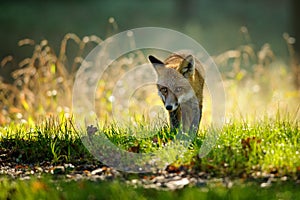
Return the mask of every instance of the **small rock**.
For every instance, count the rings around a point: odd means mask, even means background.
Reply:
[[[91,172],[87,170],[83,170],[82,173],[87,176],[91,176]]]
[[[23,174],[23,171],[19,170],[15,172],[15,175],[19,175]]]
[[[269,181],[267,182],[261,183],[260,187],[264,188],[269,187],[271,186],[271,182]]]
[[[284,176],[279,179],[282,181],[287,181],[288,179],[288,177],[286,176]]]
[[[139,180],[135,179],[134,179],[130,181],[132,182],[131,183],[135,185],[138,184]]]
[[[25,177],[20,177],[20,180],[30,180],[30,176],[23,176]]]
[[[155,177],[152,181],[154,183],[160,183],[165,182],[166,178],[163,176],[159,176]]]
[[[54,175],[60,174],[64,174],[65,172],[65,170],[64,166],[56,166],[54,167],[50,170],[51,174],[56,174]]]
[[[35,170],[39,172],[43,172],[43,169],[40,167],[37,166],[33,168],[35,169]]]
[[[36,173],[32,170],[28,171],[27,172],[26,170],[25,175],[32,175]]]
[[[65,169],[70,170],[74,169],[76,167],[72,164],[64,164]]]
[[[173,181],[167,182],[165,185],[170,189],[172,189],[170,190],[180,189],[189,184],[191,182],[186,178],[182,178],[184,179]]]
[[[190,183],[195,184],[197,183],[197,179],[193,177],[191,178],[190,179]]]
[[[173,181],[182,180],[182,177],[178,176],[174,176],[174,178],[173,176],[171,180]]]
[[[91,175],[101,175],[103,171],[103,169],[101,168],[100,168],[93,170],[91,173]]]

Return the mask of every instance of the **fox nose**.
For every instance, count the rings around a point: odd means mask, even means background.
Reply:
[[[166,108],[168,110],[172,110],[172,105],[167,105]]]

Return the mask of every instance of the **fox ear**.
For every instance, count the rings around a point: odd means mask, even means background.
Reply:
[[[182,73],[185,78],[188,78],[194,75],[195,69],[194,59],[192,55],[189,55],[185,57],[181,63],[180,66],[179,71],[180,69],[181,75]]]
[[[163,66],[164,64],[164,63],[155,57],[151,55],[149,55],[148,58],[150,62],[151,62],[155,69],[159,66]]]

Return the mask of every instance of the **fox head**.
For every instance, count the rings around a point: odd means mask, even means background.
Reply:
[[[170,112],[177,110],[181,103],[183,103],[191,99],[194,95],[194,91],[189,82],[189,80],[193,79],[195,71],[194,60],[193,56],[191,55],[184,57],[174,54],[168,58],[163,62],[150,54],[149,59],[156,71],[158,76],[157,86],[158,88],[158,93],[162,100],[164,104],[166,109]]]

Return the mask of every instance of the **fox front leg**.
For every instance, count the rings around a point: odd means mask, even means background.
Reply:
[[[198,131],[199,126],[201,118],[202,112],[202,106],[198,106],[200,105],[194,101],[188,101],[180,105],[183,112],[182,115],[182,121],[183,131],[187,133],[197,133]]]
[[[180,127],[181,121],[181,117],[180,112],[181,114],[180,107],[178,107],[175,111],[171,112],[169,112],[169,114],[170,126],[172,130],[177,129]]]

